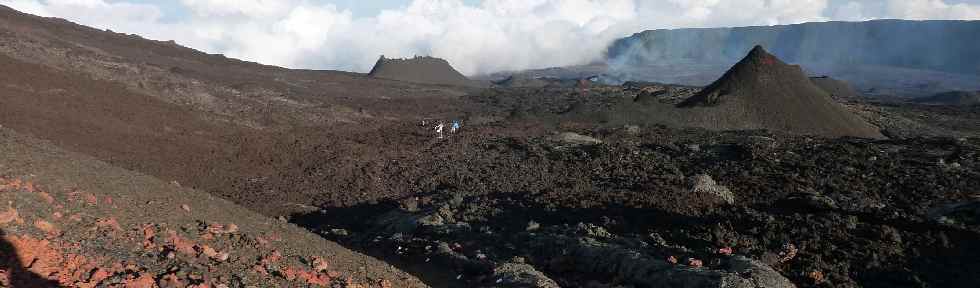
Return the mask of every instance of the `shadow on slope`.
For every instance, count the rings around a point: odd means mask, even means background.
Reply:
[[[21,262],[21,256],[14,245],[7,240],[5,231],[0,230],[0,271],[8,278],[2,279],[7,281],[0,281],[0,286],[15,288],[52,288],[59,287],[58,283],[28,270],[33,263],[25,263]]]

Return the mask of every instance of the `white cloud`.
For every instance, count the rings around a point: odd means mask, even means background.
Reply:
[[[206,17],[249,17],[253,18],[274,17],[278,17],[287,12],[294,6],[301,3],[289,0],[181,0],[180,2],[199,16]]]
[[[48,17],[52,15],[45,9],[45,5],[35,0],[0,0],[0,4],[8,6],[18,10],[22,12],[40,16]]]
[[[860,2],[855,1],[851,1],[843,4],[834,11],[833,11],[835,19],[845,21],[860,21],[872,19],[866,16],[864,11],[865,9],[864,5]]]
[[[828,19],[823,15],[828,5],[828,0],[746,0],[734,1],[712,0],[656,0],[654,1],[640,1],[639,11],[641,15],[639,21],[646,26],[651,26],[667,28],[690,27],[710,27],[733,26],[790,24],[811,21],[823,21]]]
[[[963,3],[957,4],[948,4],[941,0],[889,0],[888,14],[893,15],[897,18],[908,19],[916,19],[920,20],[940,18],[947,19],[959,20],[980,19],[980,5]]]
[[[184,45],[212,53],[222,53],[232,57],[287,67],[367,71],[380,54],[392,57],[430,55],[445,58],[464,73],[470,74],[519,69],[580,64],[595,60],[613,39],[646,29],[662,28],[767,25],[832,20],[862,20],[880,18],[932,19],[980,19],[980,4],[953,4],[939,0],[578,0],[487,0],[476,6],[465,5],[461,0],[415,0],[408,5],[397,9],[384,10],[372,17],[354,18],[351,11],[313,0],[182,0],[178,3],[189,13],[166,22],[159,6],[142,2],[95,0],[0,0],[0,4],[7,5],[28,13],[66,18],[86,25],[142,35],[159,40],[174,40]]]

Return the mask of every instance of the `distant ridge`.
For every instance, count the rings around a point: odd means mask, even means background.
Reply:
[[[785,62],[802,65],[813,75],[825,75],[848,82],[856,89],[871,96],[894,96],[904,98],[925,97],[948,91],[980,91],[980,36],[980,21],[938,20],[872,20],[860,22],[814,22],[788,25],[710,28],[661,29],[643,31],[615,41],[607,48],[606,59],[610,66],[606,73],[621,81],[645,81],[700,86],[708,85],[756,45],[762,45],[769,52]]]
[[[980,32],[980,21],[936,20],[921,21],[909,20],[873,20],[861,22],[817,22],[786,25],[719,28],[698,28],[649,30],[616,40],[608,49],[606,56],[617,61],[634,64],[653,64],[660,63],[699,64],[720,63],[729,65],[742,57],[744,52],[756,45],[762,45],[773,54],[787,62],[805,64],[809,68],[813,63],[853,66],[872,65],[934,70],[957,73],[980,74],[980,39],[972,37]]]
[[[940,93],[932,96],[914,99],[913,102],[923,104],[942,105],[969,106],[980,105],[980,91],[975,91],[971,92],[965,91],[949,91],[951,92]]]
[[[882,137],[878,129],[857,116],[852,114],[839,104],[834,102],[828,93],[812,83],[799,66],[789,65],[769,53],[760,46],[755,46],[746,57],[735,65],[719,79],[700,92],[678,104],[678,107],[695,114],[706,114],[711,121],[692,124],[714,129],[766,129],[805,134],[815,134],[835,137],[850,136],[873,138]]]
[[[378,60],[368,75],[372,77],[418,83],[429,84],[436,84],[460,86],[476,86],[478,82],[472,81],[456,70],[444,59],[426,56],[417,56],[412,58],[402,59],[389,59],[382,55]]]

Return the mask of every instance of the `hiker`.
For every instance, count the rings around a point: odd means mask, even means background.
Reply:
[[[454,134],[460,129],[460,122],[457,120],[453,120],[450,132]]]
[[[579,79],[577,83],[580,91],[581,96],[583,97],[587,96],[589,90],[590,84],[586,79]]]
[[[443,128],[445,127],[444,123],[440,122],[439,123],[439,124],[435,126],[435,130],[438,135],[437,139],[443,139]]]

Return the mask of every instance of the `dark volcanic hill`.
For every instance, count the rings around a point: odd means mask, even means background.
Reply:
[[[952,91],[934,95],[929,97],[914,99],[913,102],[924,104],[943,105],[968,106],[980,105],[980,91],[975,91],[971,92],[965,91]]]
[[[449,85],[460,86],[477,86],[476,82],[472,81],[456,70],[446,60],[433,57],[417,57],[405,59],[389,59],[381,56],[368,75],[378,78],[397,80],[416,83]]]
[[[620,124],[643,123],[665,124],[682,127],[699,127],[714,130],[751,130],[762,129],[799,134],[821,135],[827,137],[851,136],[869,138],[882,138],[879,129],[848,111],[840,104],[834,101],[828,93],[813,83],[798,66],[787,64],[767,52],[760,46],[756,46],[748,55],[735,65],[719,79],[696,94],[675,105],[651,103],[630,103],[607,112],[600,112],[607,122]],[[595,118],[587,112],[580,114],[585,109],[578,109],[579,114]]]
[[[788,65],[766,51],[760,46],[755,46],[747,56],[729,70],[726,74],[697,94],[680,103],[678,107],[690,109],[692,113],[714,113],[713,121],[697,125],[712,128],[723,128],[733,126],[747,128],[764,128],[799,133],[839,136],[880,137],[878,129],[852,114],[831,99],[830,95],[815,85],[810,80],[798,66]]]

